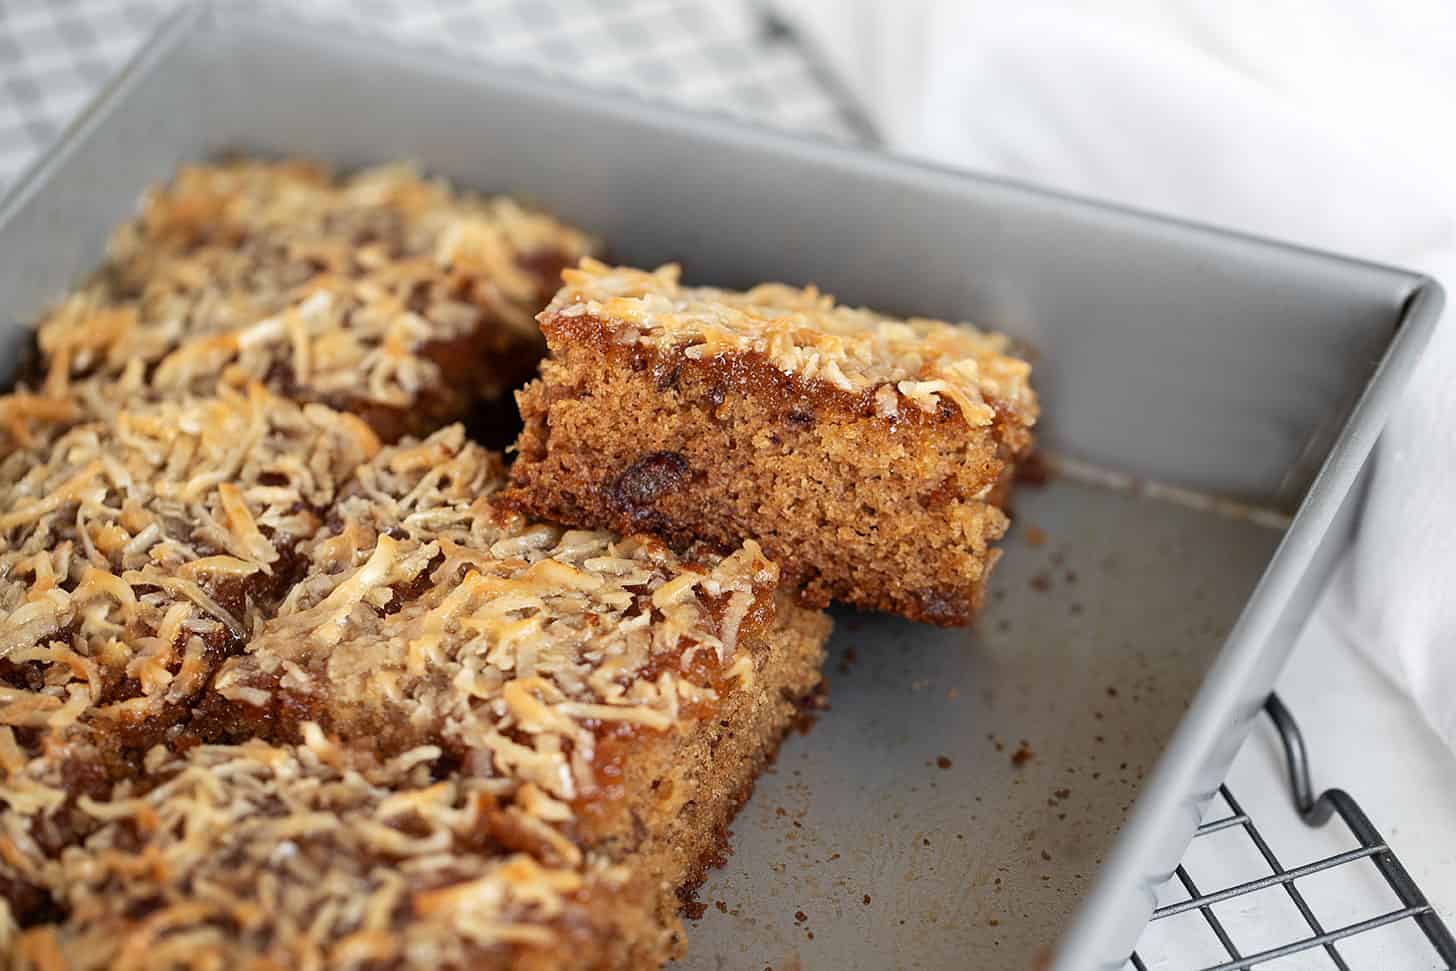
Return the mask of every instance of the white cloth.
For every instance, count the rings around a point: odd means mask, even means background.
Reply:
[[[1442,738],[1456,747],[1456,488],[1456,320],[1456,5],[1444,0],[1151,0],[1096,5],[1038,0],[1012,4],[987,0],[778,0],[778,6],[862,99],[893,151],[1429,272],[1444,283],[1451,307],[1378,451],[1375,481],[1354,551],[1340,568],[1341,597],[1324,599],[1338,625],[1417,701]]]

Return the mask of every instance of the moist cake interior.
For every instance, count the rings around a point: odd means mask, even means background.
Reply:
[[[760,543],[807,605],[823,606],[832,600],[944,625],[968,624],[975,615],[1008,520],[1002,508],[1016,464],[1030,451],[1037,404],[1027,381],[1029,363],[1015,356],[1007,338],[937,321],[903,320],[840,305],[817,291],[770,284],[742,293],[681,285],[672,265],[651,273],[588,261],[565,273],[566,284],[540,318],[551,351],[537,378],[517,395],[525,422],[507,499],[536,515],[598,528],[651,530],[678,545],[701,540],[726,549],[750,536]]]

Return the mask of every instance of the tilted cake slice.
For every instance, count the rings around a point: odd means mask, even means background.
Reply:
[[[1037,408],[1026,361],[1014,355],[1007,337],[938,321],[893,319],[871,311],[840,306],[815,290],[768,284],[743,292],[681,286],[673,265],[651,273],[588,261],[565,273],[566,284],[539,318],[551,352],[538,379],[517,395],[527,425],[518,442],[508,501],[538,516],[592,528],[653,531],[676,545],[703,541],[725,550],[754,538],[811,606],[837,601],[945,625],[968,623],[977,609],[1008,520],[1002,509],[1015,463],[1030,449]]]

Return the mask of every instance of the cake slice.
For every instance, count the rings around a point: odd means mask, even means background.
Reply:
[[[507,395],[531,375],[544,349],[533,318],[560,284],[560,272],[596,246],[586,235],[506,198],[481,198],[423,178],[406,165],[370,169],[344,178],[306,162],[236,162],[182,167],[173,183],[150,191],[138,218],[116,230],[100,274],[41,321],[37,339],[52,394],[74,380],[99,379],[160,393],[211,393],[218,382],[265,381],[276,393],[360,414],[384,440],[433,431],[445,423],[473,416],[498,425],[515,420]]]
[[[519,440],[506,500],[534,515],[584,527],[653,532],[678,547],[699,541],[726,550],[752,537],[810,606],[836,601],[944,625],[968,624],[978,607],[1008,519],[1002,509],[1014,465],[1030,448],[1037,407],[1026,363],[1003,336],[937,321],[893,319],[867,310],[841,306],[815,290],[768,284],[743,292],[681,286],[675,265],[651,273],[588,261],[565,273],[566,284],[539,318],[551,352],[538,378],[517,395],[526,427]]]
[[[700,879],[705,862],[719,849],[727,823],[798,711],[796,703],[816,687],[830,621],[778,594],[778,570],[750,541],[727,556],[706,552],[681,558],[655,538],[561,529],[496,507],[492,494],[504,479],[498,457],[468,442],[457,425],[425,440],[385,449],[365,467],[311,546],[309,571],[246,652],[225,662],[190,727],[202,741],[225,744],[258,737],[283,745],[304,743],[310,723],[359,757],[385,762],[428,747],[433,778],[470,781],[490,801],[492,822],[481,855],[525,854],[542,866],[621,867],[625,881],[617,902],[637,915],[637,928],[622,943],[596,939],[560,967],[655,965],[681,949],[678,891]],[[489,880],[476,891],[487,899],[506,890]]]

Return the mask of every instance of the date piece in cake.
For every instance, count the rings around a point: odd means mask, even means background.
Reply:
[[[344,178],[305,162],[237,162],[183,167],[172,183],[149,192],[138,218],[116,230],[103,267],[90,284],[57,306],[39,325],[38,341],[48,386],[55,395],[72,379],[99,378],[162,393],[211,392],[218,382],[264,381],[277,393],[361,414],[384,440],[427,432],[476,412],[487,421],[494,406],[513,414],[507,395],[532,375],[544,348],[533,318],[560,284],[560,270],[592,251],[594,243],[582,233],[505,198],[481,198],[420,177],[409,166],[377,167]]]
[[[681,286],[674,265],[650,273],[588,261],[565,273],[566,284],[539,318],[551,352],[538,379],[517,395],[525,421],[506,499],[534,515],[578,526],[656,533],[675,546],[702,541],[724,550],[753,537],[810,606],[836,601],[944,625],[966,624],[977,609],[1008,520],[1001,507],[1015,462],[1030,449],[1037,408],[1026,361],[1014,356],[1007,337],[938,321],[897,319],[840,305],[815,290],[768,284],[743,292]]]
[[[492,802],[491,852],[525,853],[542,866],[621,866],[628,879],[620,898],[637,909],[643,923],[630,942],[634,954],[655,963],[680,950],[679,889],[696,883],[753,780],[817,682],[830,621],[778,594],[779,571],[750,541],[729,555],[677,556],[656,538],[560,529],[497,508],[490,495],[504,479],[498,458],[468,442],[456,426],[420,442],[387,448],[365,467],[311,547],[309,572],[245,653],[225,662],[193,726],[223,743],[256,736],[293,744],[303,723],[315,723],[344,747],[384,761],[426,745],[438,750],[430,771],[473,780]],[[479,891],[486,898],[507,892],[488,881]]]
[[[95,772],[128,772],[135,758],[187,715],[188,707],[222,659],[235,652],[281,601],[303,566],[299,544],[316,533],[341,484],[380,447],[364,422],[321,405],[297,405],[255,384],[242,391],[148,403],[106,396],[100,384],[61,402],[28,395],[0,397],[0,412],[16,419],[9,431],[0,430],[7,452],[0,460],[0,743],[27,755],[60,754],[74,744],[103,754]]]

